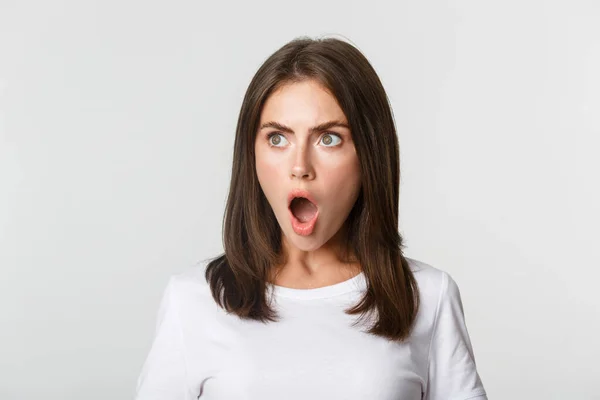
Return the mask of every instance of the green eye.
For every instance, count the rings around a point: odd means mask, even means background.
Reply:
[[[325,147],[334,147],[341,143],[341,139],[339,135],[331,133],[325,133],[322,138],[322,142],[327,146]],[[333,142],[333,138],[336,137],[339,141],[331,146],[328,146]]]
[[[269,145],[273,147],[280,147],[279,145],[281,142],[281,138],[284,138],[284,136],[279,133],[275,132],[271,133],[270,133],[267,138]],[[276,139],[272,141],[271,138],[272,138],[275,137]]]
[[[341,143],[341,139],[340,135],[333,133],[327,132],[322,136],[321,141],[326,147],[336,147]],[[286,140],[282,134],[278,132],[273,132],[269,134],[268,133],[267,138],[268,144],[272,147],[283,147],[280,146],[282,139]],[[337,137],[337,143],[335,140]]]

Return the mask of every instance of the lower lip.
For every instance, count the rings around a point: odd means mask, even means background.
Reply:
[[[308,236],[312,234],[319,214],[318,209],[313,218],[308,221],[304,222],[299,221],[293,214],[288,208],[288,210],[291,220],[292,226],[295,233],[302,236]]]

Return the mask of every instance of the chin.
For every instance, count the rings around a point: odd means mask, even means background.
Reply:
[[[319,238],[315,232],[309,236],[301,236],[296,234],[290,226],[290,234],[284,232],[288,244],[302,251],[313,251],[318,249],[322,247],[325,243]]]

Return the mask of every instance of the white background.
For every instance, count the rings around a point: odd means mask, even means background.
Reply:
[[[132,399],[135,382],[151,342],[159,298],[169,275],[221,252],[221,225],[230,176],[235,127],[242,98],[255,70],[277,48],[297,36],[337,35],[353,42],[374,65],[390,97],[397,122],[401,151],[400,227],[406,241],[406,255],[450,272],[460,287],[479,372],[490,399],[599,399],[600,351],[599,239],[600,215],[600,1],[306,1],[298,2],[262,1],[213,4],[201,1],[0,1],[0,399]]]

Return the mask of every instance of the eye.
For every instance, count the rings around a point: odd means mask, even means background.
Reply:
[[[271,132],[267,137],[268,142],[271,147],[283,147],[278,145],[280,144],[281,143],[281,139],[279,138],[282,138],[287,141],[284,136],[277,132]],[[276,138],[276,140],[272,141],[271,140],[272,136]]]
[[[322,137],[322,142],[327,145],[324,147],[334,147],[341,143],[341,138],[339,135],[332,133],[326,132]],[[332,138],[337,138],[338,142],[336,143],[335,144]],[[333,145],[329,146],[330,143],[334,143]]]
[[[336,133],[326,132],[321,138],[321,142],[327,147],[336,147],[341,143],[341,139],[340,135],[334,134]],[[287,139],[281,133],[277,132],[273,132],[267,135],[267,141],[271,147],[283,147],[283,145],[280,145],[283,138],[287,143]],[[337,138],[337,142],[336,142],[334,138]],[[275,138],[275,141],[270,139]]]

